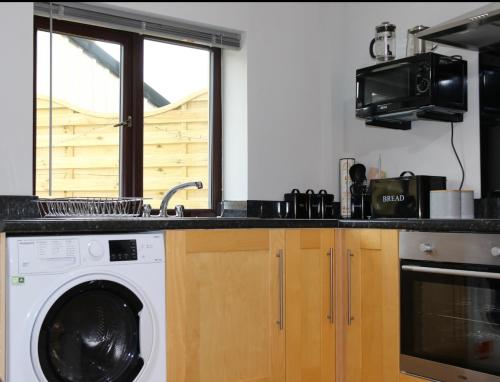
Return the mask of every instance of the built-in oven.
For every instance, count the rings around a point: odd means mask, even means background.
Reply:
[[[500,234],[438,233],[410,232],[400,232],[400,267],[401,331],[400,364],[401,372],[435,381],[450,382],[500,382]]]

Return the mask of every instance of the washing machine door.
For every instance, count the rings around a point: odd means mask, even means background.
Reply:
[[[108,280],[93,280],[78,284],[65,292],[52,304],[41,324],[38,340],[38,358],[42,372],[48,381],[61,382],[129,382],[134,380],[145,363],[140,355],[140,312],[143,308],[141,301],[132,291],[121,284]]]

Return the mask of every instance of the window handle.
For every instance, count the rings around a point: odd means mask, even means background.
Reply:
[[[129,115],[126,120],[118,123],[112,126],[115,127],[126,127],[131,128],[132,126],[132,116]]]

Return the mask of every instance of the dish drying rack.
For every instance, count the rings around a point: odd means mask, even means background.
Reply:
[[[43,218],[58,218],[63,217],[72,218],[107,217],[133,217],[140,216],[143,208],[143,197],[121,197],[117,198],[111,197],[80,197],[78,198],[40,198],[34,201],[36,202],[40,213]]]

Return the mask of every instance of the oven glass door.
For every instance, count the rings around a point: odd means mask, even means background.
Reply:
[[[494,267],[401,260],[401,356],[408,356],[500,377],[500,280],[494,277],[500,276],[500,269]]]

